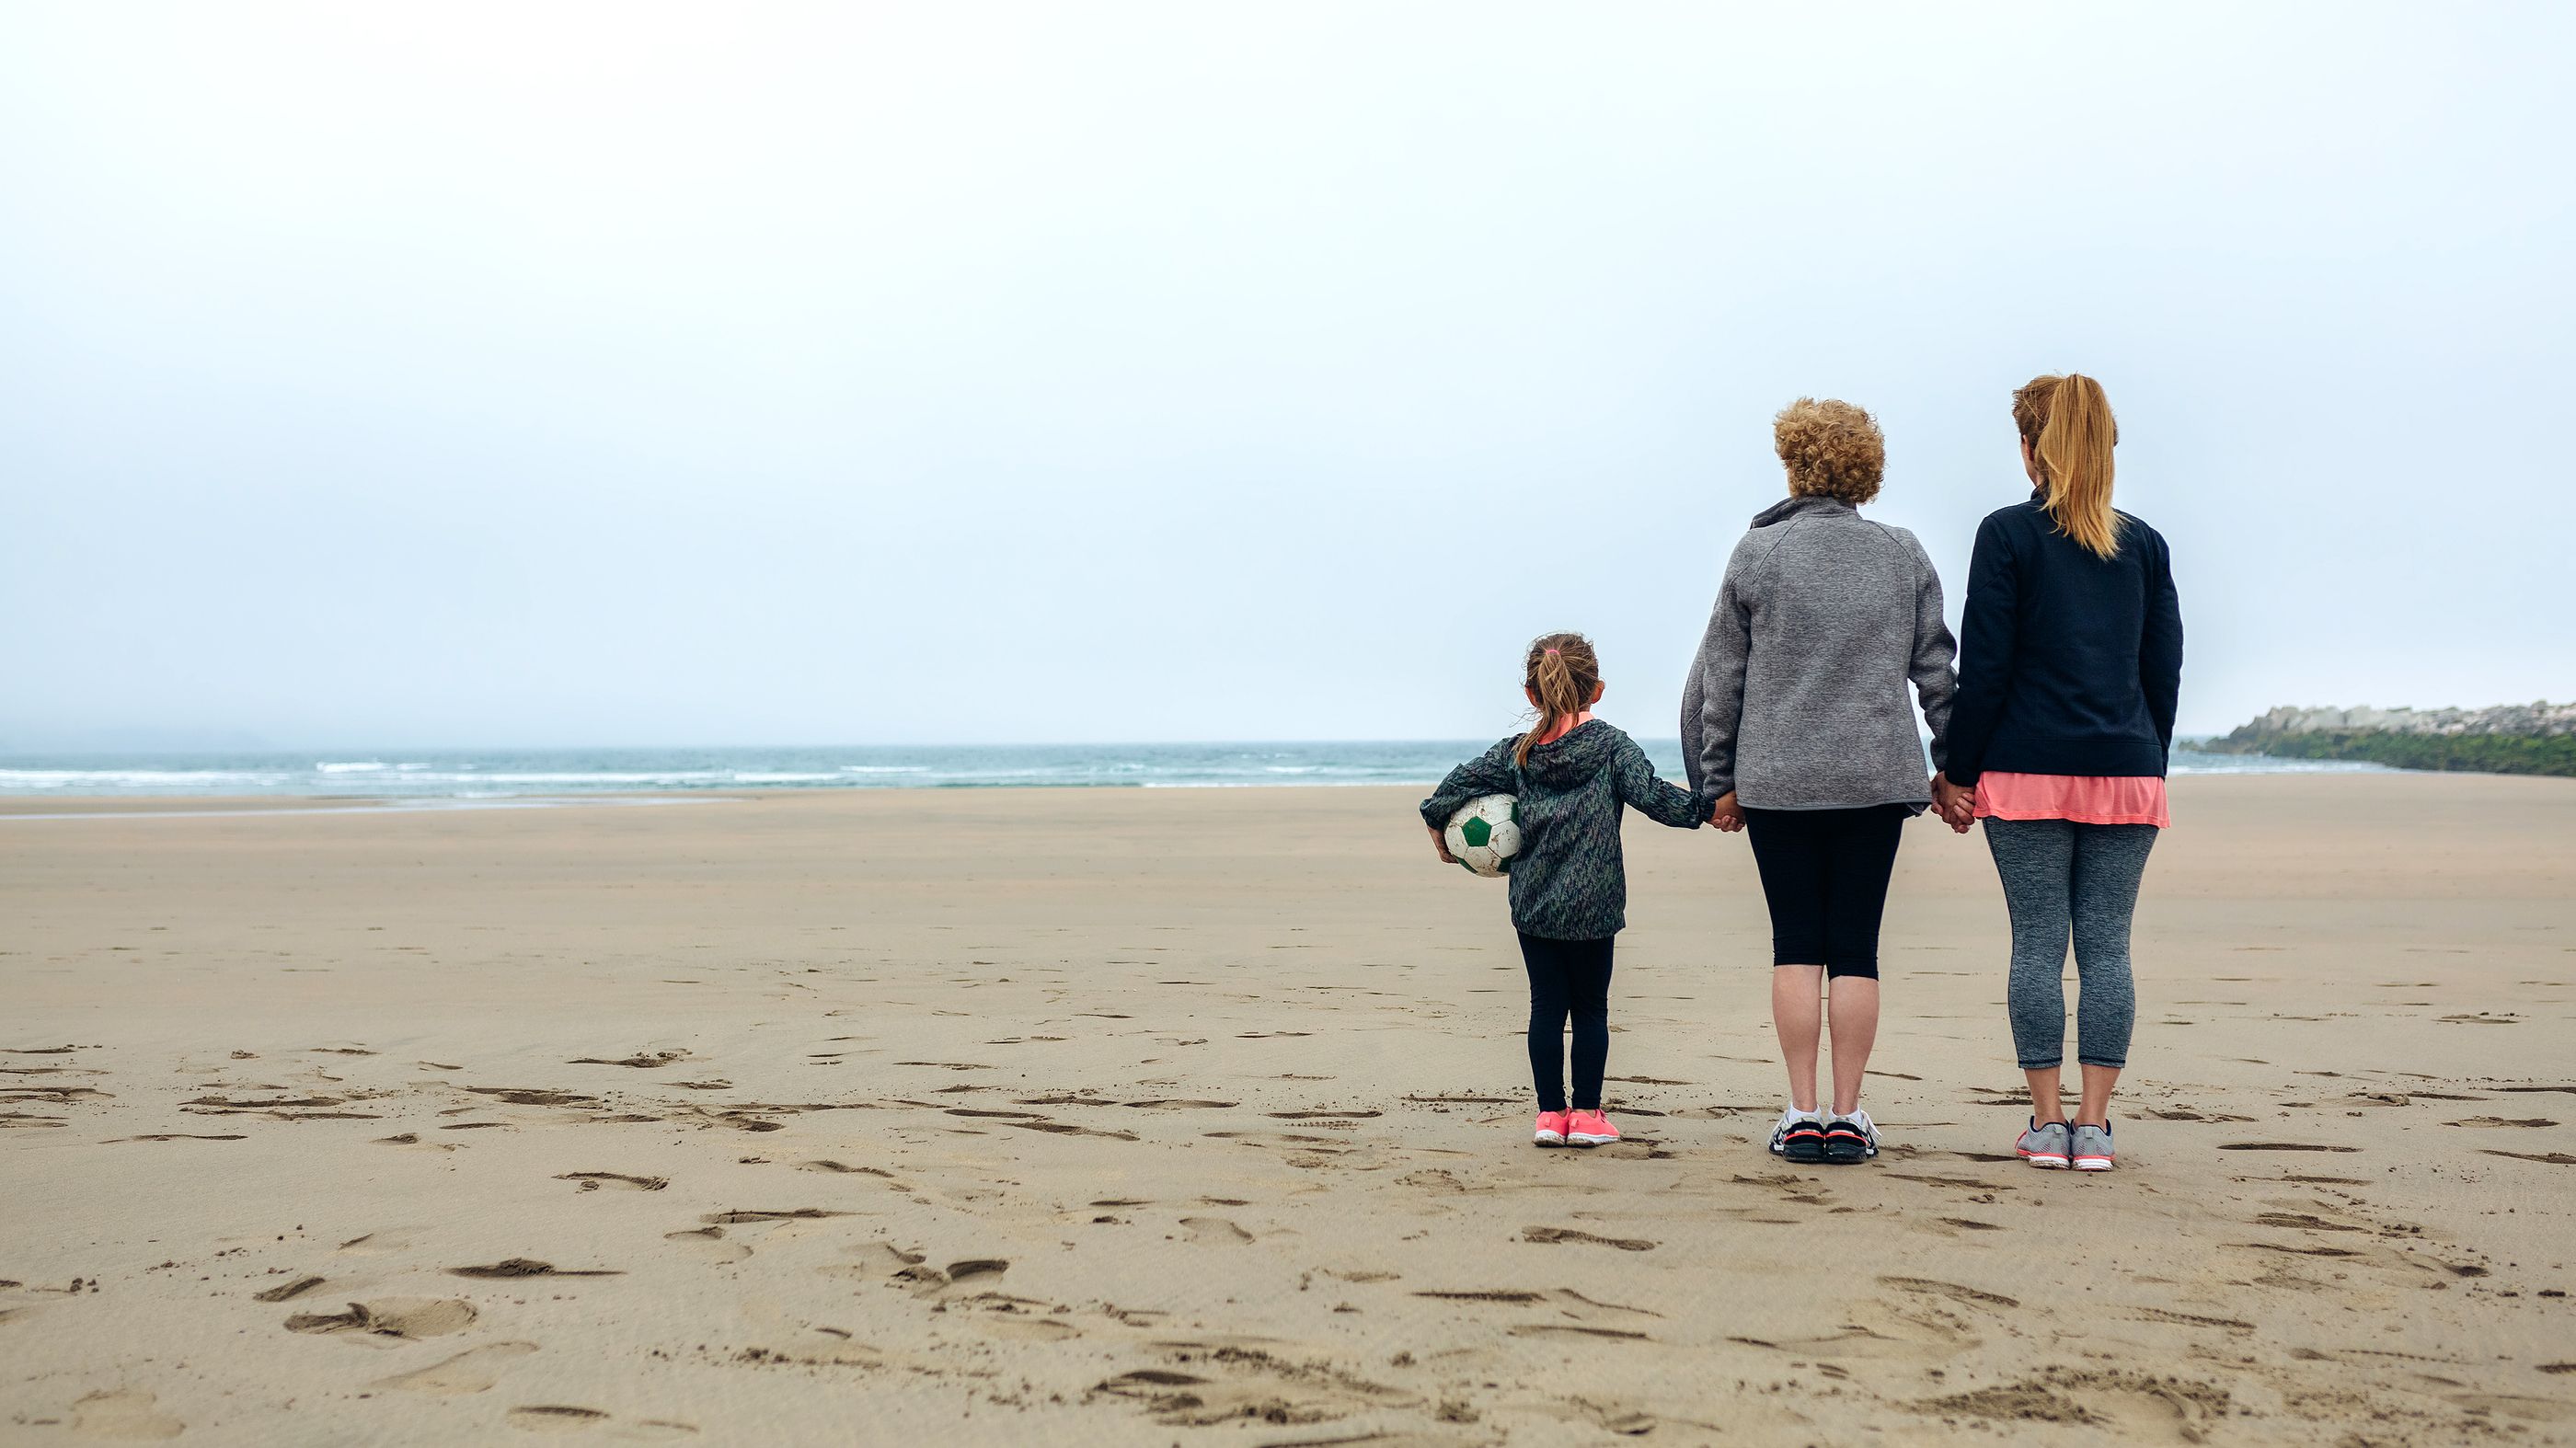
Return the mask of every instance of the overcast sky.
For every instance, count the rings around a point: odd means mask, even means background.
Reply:
[[[2216,732],[2276,703],[2471,704],[2576,694],[2573,472],[2569,6],[1766,7],[1502,5],[22,5],[0,11],[0,738],[47,743],[103,730],[244,731],[286,746],[1492,737],[1514,726],[1519,649],[1542,629],[1591,632],[1610,676],[1609,718],[1665,736],[1732,542],[1781,487],[1768,418],[1802,392],[1869,406],[1890,437],[1882,517],[1921,534],[1958,604],[1976,520],[2024,495],[2007,396],[2037,371],[2092,372],[2120,412],[2119,500],[2171,539],[2188,627],[2182,726]]]

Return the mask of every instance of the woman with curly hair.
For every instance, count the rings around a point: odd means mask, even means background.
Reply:
[[[1717,800],[1712,824],[1749,833],[1773,923],[1773,1019],[1789,1077],[1789,1101],[1771,1136],[1770,1151],[1794,1162],[1856,1163],[1877,1155],[1880,1131],[1858,1103],[1879,1014],[1877,945],[1885,898],[1904,823],[1934,802],[1915,719],[1918,699],[1937,767],[1945,756],[1955,676],[1940,579],[1911,532],[1861,517],[1858,509],[1881,490],[1884,438],[1871,415],[1848,402],[1800,398],[1775,418],[1775,448],[1785,468],[1789,497],[1758,514],[1734,551],[1682,701],[1683,752],[1693,791]],[[1833,1050],[1830,1112],[1819,1108],[1819,1031],[1829,1017]]]
[[[2031,497],[1987,516],[1977,533],[1963,613],[1964,652],[1943,787],[1966,792],[2000,873],[2011,920],[2008,1019],[2034,1109],[2015,1150],[2032,1167],[2104,1171],[2116,1164],[2107,1106],[2130,1047],[2135,1002],[2129,954],[2132,916],[2149,850],[2169,822],[2164,779],[2177,710],[2184,636],[2167,543],[2151,526],[2112,507],[2116,423],[2100,383],[2081,374],[2039,376],[2014,394],[2012,408]],[[2071,1119],[2063,1108],[2061,1074],[2066,1023],[2063,974],[2070,941],[2079,978],[2076,1036],[2082,1095]]]

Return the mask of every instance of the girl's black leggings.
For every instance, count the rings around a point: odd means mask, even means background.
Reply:
[[[1614,937],[1580,940],[1556,940],[1520,933],[1519,940],[1530,984],[1531,1002],[1527,1046],[1540,1109],[1550,1113],[1569,1109],[1563,1074],[1563,1040],[1569,1015],[1572,1023],[1573,1110],[1599,1110],[1608,1045],[1607,993],[1612,973]]]

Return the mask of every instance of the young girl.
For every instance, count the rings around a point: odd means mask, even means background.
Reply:
[[[1624,805],[1670,827],[1695,828],[1709,818],[1714,804],[1658,777],[1642,749],[1624,733],[1589,712],[1605,692],[1594,650],[1581,635],[1558,632],[1533,641],[1525,662],[1525,694],[1541,714],[1536,727],[1455,768],[1420,808],[1441,861],[1455,863],[1442,835],[1450,815],[1476,796],[1515,794],[1523,843],[1510,865],[1508,898],[1531,987],[1528,1049],[1539,1105],[1534,1135],[1536,1145],[1589,1147],[1615,1142],[1620,1134],[1602,1112],[1602,1085],[1608,1045],[1607,1000],[1615,935],[1624,925],[1625,887],[1619,829]],[[1560,1042],[1570,1013],[1573,1025],[1571,1101],[1565,1092]]]

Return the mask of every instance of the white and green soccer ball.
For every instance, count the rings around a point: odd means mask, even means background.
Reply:
[[[1452,815],[1444,829],[1444,839],[1449,852],[1465,869],[1488,878],[1505,876],[1510,860],[1521,850],[1522,840],[1516,797],[1496,793],[1471,800]]]

